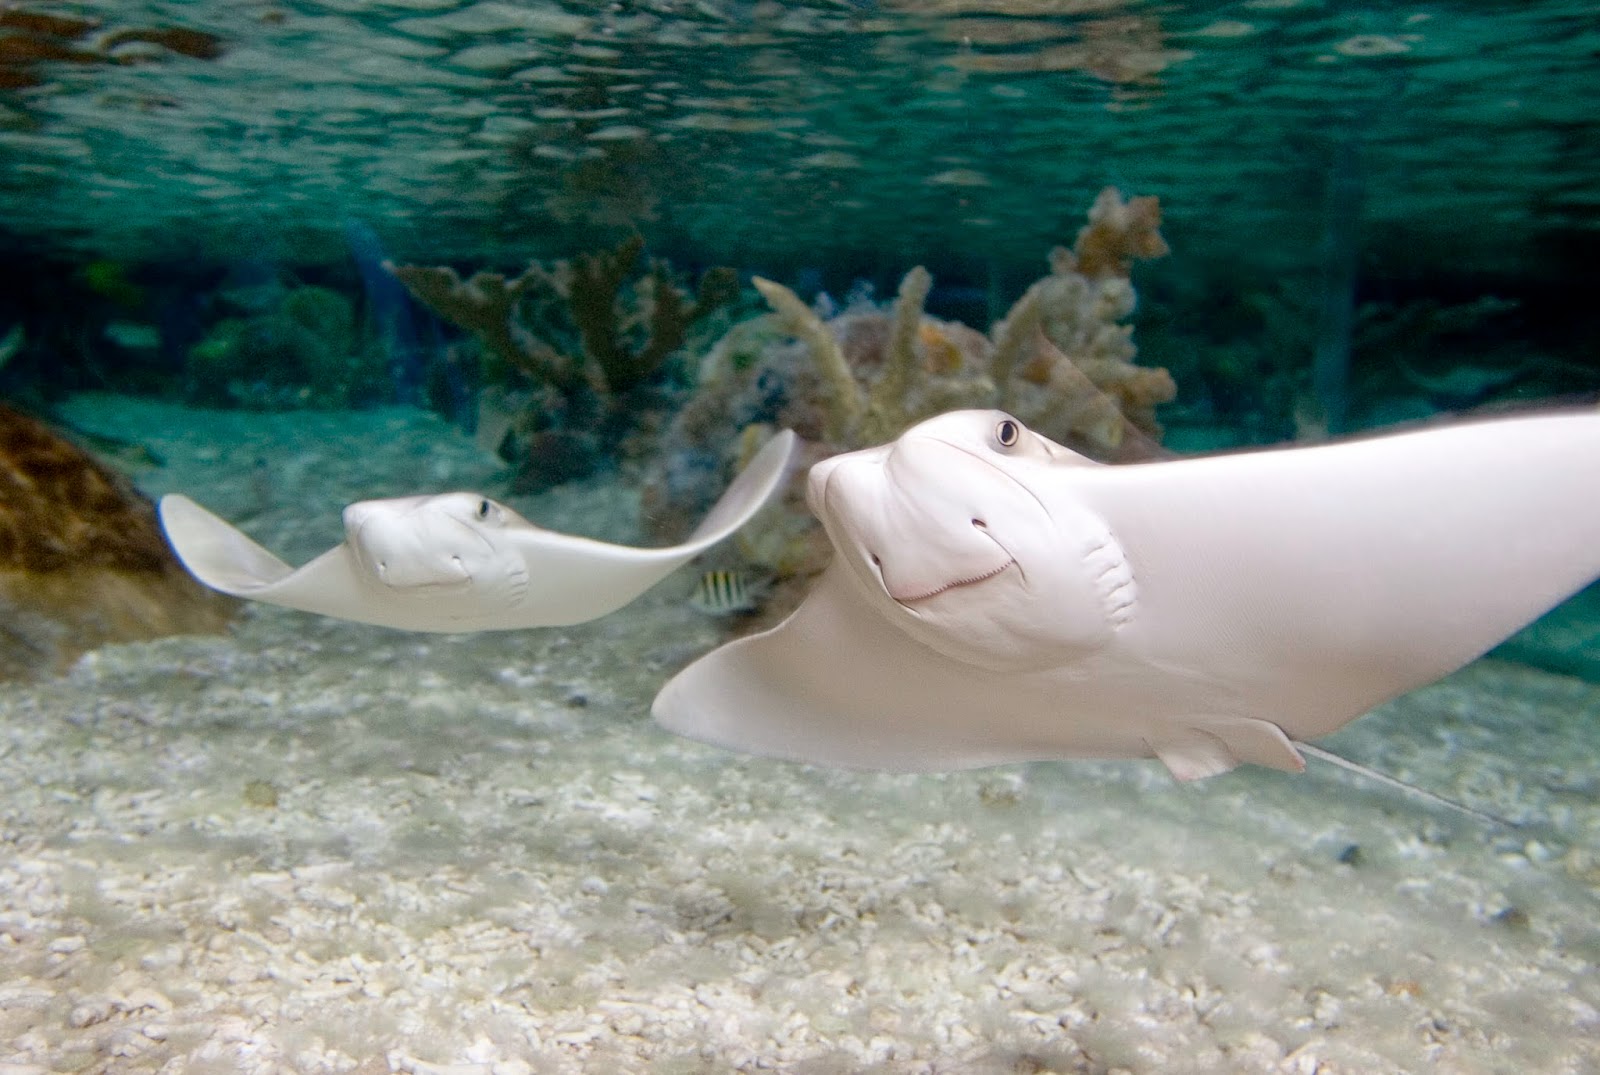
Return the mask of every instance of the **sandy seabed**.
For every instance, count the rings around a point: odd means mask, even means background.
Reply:
[[[226,638],[184,638],[96,651],[63,677],[0,695],[0,1072],[404,1072],[482,1075],[582,1072],[1200,1073],[1593,1072],[1600,1064],[1600,689],[1515,665],[1485,661],[1360,721],[1323,745],[1526,826],[1513,832],[1464,820],[1318,766],[1300,778],[1254,769],[1180,788],[1154,763],[1043,764],[928,777],[844,773],[736,756],[671,737],[648,722],[648,701],[669,672],[716,642],[720,627],[686,607],[687,570],[624,611],[586,627],[472,636],[412,636],[259,606]],[[460,487],[498,493],[504,476],[460,434],[418,411],[261,415],[207,413],[112,397],[83,397],[67,408],[77,425],[146,442],[168,461],[141,479],[151,494],[183,489],[296,563],[339,540],[338,509],[351,500]],[[634,501],[618,484],[593,483],[515,504],[544,525],[632,541]]]

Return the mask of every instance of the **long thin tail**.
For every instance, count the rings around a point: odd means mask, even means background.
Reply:
[[[1421,799],[1439,807],[1465,814],[1481,822],[1510,829],[1516,829],[1520,827],[1517,823],[1474,808],[1349,760],[1319,747],[1298,741],[1294,744],[1302,753],[1388,787]]]

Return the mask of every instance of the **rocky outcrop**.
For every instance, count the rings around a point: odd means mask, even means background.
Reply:
[[[148,639],[173,634],[222,631],[236,604],[202,587],[185,573],[164,542],[152,504],[119,475],[43,422],[0,404],[0,680],[58,673],[84,652],[107,643]]]

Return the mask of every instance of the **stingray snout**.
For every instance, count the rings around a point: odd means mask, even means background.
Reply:
[[[891,598],[902,604],[926,600],[956,587],[983,581],[998,575],[1015,562],[989,510],[996,503],[991,494],[1004,477],[991,466],[954,447],[932,440],[901,440],[890,451],[840,456],[813,470],[808,496],[814,509],[828,527],[837,547],[855,555],[858,571],[875,581]]]
[[[348,541],[356,542],[362,530],[377,521],[381,526],[384,520],[402,519],[413,515],[432,497],[422,496],[369,500],[352,503],[343,509],[342,520]]]
[[[360,562],[377,581],[396,589],[458,586],[473,581],[466,550],[460,547],[464,535],[453,521],[432,508],[428,501],[433,498],[422,497],[355,503],[346,508],[343,515],[348,542]]]

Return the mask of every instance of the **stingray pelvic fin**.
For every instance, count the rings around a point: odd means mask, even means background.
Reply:
[[[1223,774],[1243,763],[1250,763],[1289,772],[1302,772],[1306,764],[1294,745],[1276,724],[1257,718],[1228,716],[1197,719],[1175,732],[1148,743],[1152,751],[1179,781],[1186,782]]]
[[[1159,740],[1148,742],[1150,749],[1168,769],[1174,778],[1181,782],[1189,782],[1223,774],[1234,768],[1241,762],[1220,738],[1204,730],[1189,727],[1175,731]]]

